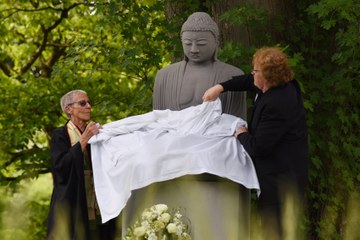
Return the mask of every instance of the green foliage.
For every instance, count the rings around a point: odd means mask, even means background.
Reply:
[[[2,205],[6,208],[0,208],[0,217],[2,225],[0,228],[0,238],[4,240],[10,240],[14,239],[21,240],[32,240],[45,239],[46,234],[45,229],[49,202],[50,200],[49,195],[51,191],[52,183],[50,174],[46,174],[35,180],[25,180],[20,182],[18,189],[13,191],[4,187],[0,187]]]
[[[309,229],[313,229],[312,235],[317,235],[319,239],[341,239],[346,229],[347,218],[346,213],[349,199],[353,192],[359,191],[360,161],[359,134],[360,136],[359,107],[360,100],[358,93],[360,86],[358,79],[360,68],[360,43],[359,39],[360,33],[359,27],[360,5],[357,1],[344,0],[340,1],[322,0],[308,8],[309,17],[308,21],[315,24],[299,25],[302,31],[308,33],[303,37],[310,37],[309,33],[314,32],[320,33],[313,36],[310,44],[303,45],[302,49],[307,48],[307,52],[302,50],[304,58],[310,60],[303,63],[303,70],[300,74],[306,89],[305,94],[309,111],[308,122],[310,133],[311,163],[309,198],[311,223]],[[310,43],[309,40],[302,39],[306,43]]]
[[[0,184],[16,183],[22,179],[36,176],[49,171],[49,148],[48,143],[53,129],[65,123],[66,119],[59,106],[60,96],[73,89],[82,89],[86,91],[95,104],[93,110],[93,120],[104,123],[151,110],[152,104],[152,86],[155,72],[170,60],[167,51],[173,45],[173,41],[168,41],[167,30],[168,23],[165,19],[163,1],[94,1],[90,2],[73,0],[64,2],[49,0],[43,0],[34,5],[27,1],[19,2],[16,7],[12,5],[12,1],[2,1],[0,5],[1,32],[4,37],[0,39],[0,79],[0,101],[5,104],[0,105],[0,137],[1,141],[0,152]]]

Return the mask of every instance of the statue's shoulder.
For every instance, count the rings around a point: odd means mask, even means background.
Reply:
[[[179,61],[181,62],[174,63],[164,67],[157,72],[156,75],[155,82],[155,86],[159,86],[165,84],[169,84],[169,82],[173,82],[178,78],[180,73],[182,73],[181,68],[184,68],[185,64],[185,61]]]
[[[181,62],[177,62],[166,66],[160,69],[157,73],[159,75],[167,74],[168,73],[172,73],[182,67],[184,67],[185,63],[185,61],[179,61]]]
[[[239,68],[233,65],[228,64],[220,61],[216,61],[215,64],[217,65],[216,67],[224,73],[226,73],[231,76],[241,75],[245,73]]]

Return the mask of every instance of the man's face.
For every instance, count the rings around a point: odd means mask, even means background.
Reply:
[[[71,115],[71,119],[75,121],[86,121],[90,120],[91,108],[91,104],[87,95],[83,93],[77,93],[73,98],[73,102],[66,107],[67,108],[67,112]]]
[[[217,44],[215,38],[211,32],[207,31],[186,31],[182,33],[182,44],[184,53],[189,60],[189,62],[200,63],[205,63],[209,61],[212,61],[217,47]]]

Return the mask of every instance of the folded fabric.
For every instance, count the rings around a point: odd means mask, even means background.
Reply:
[[[212,102],[205,102],[201,105],[190,107],[180,111],[158,110],[112,122],[104,125],[99,134],[90,139],[95,189],[103,223],[118,216],[131,195],[132,190],[142,188],[156,182],[164,181],[191,174],[210,173],[233,181],[251,189],[260,189],[255,170],[251,159],[237,139],[232,135],[239,126],[246,126],[246,121],[231,115],[221,113],[221,103],[218,99]]]

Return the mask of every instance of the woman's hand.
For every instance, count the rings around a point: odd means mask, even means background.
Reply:
[[[220,93],[224,91],[222,85],[218,84],[210,88],[204,93],[203,98],[202,96],[203,101],[213,101],[217,99],[219,97]]]
[[[244,127],[241,127],[235,131],[234,136],[237,138],[239,134],[246,132],[248,132],[248,129]]]

